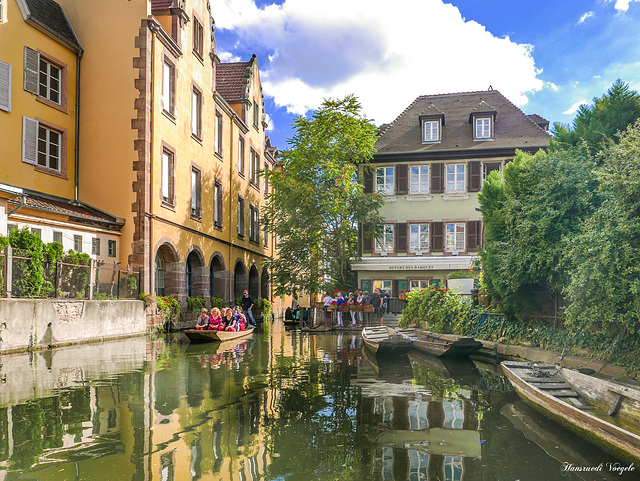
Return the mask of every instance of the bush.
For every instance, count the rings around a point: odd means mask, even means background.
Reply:
[[[217,307],[215,308],[221,309],[225,307],[226,303],[223,298],[218,297],[214,296],[210,298],[211,309],[212,308]]]
[[[158,296],[156,300],[157,304],[157,308],[160,312],[163,327],[165,331],[171,330],[176,324],[182,313],[182,307],[176,298],[169,296]]]
[[[446,275],[447,280],[458,279],[477,279],[478,277],[478,273],[473,271],[474,270],[468,269],[470,270],[464,270],[454,271]]]
[[[187,297],[187,301],[188,311],[191,312],[198,312],[203,308],[205,307],[205,302],[203,297],[199,297],[195,296],[193,297]]]
[[[401,326],[418,325],[427,326],[431,329],[443,332],[451,331],[454,327],[455,323],[468,318],[468,312],[470,308],[470,304],[464,300],[462,296],[445,289],[435,286],[430,286],[424,289],[411,291],[407,293],[407,302],[399,322]]]
[[[262,308],[263,312],[263,317],[266,321],[269,317],[271,312],[271,302],[267,299],[261,299]]]

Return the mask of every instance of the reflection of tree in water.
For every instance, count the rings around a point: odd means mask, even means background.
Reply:
[[[413,368],[414,384],[422,386],[432,392],[432,394],[438,397],[457,397],[462,389],[462,387],[453,379],[441,373],[431,369],[426,366],[419,363],[414,363]]]
[[[303,479],[326,480],[351,479],[357,471],[360,458],[354,449],[359,443],[359,436],[355,428],[358,399],[357,393],[348,388],[350,379],[355,373],[355,368],[346,363],[323,363],[313,358],[302,365],[299,360],[283,357],[278,359],[273,373],[272,386],[277,396],[277,417],[266,420],[266,430],[275,454],[267,475],[284,476],[295,468],[296,478]]]

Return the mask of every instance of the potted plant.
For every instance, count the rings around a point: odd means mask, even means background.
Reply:
[[[446,275],[447,288],[451,291],[462,295],[471,296],[471,290],[474,289],[475,284],[476,274],[471,268],[467,270],[454,271]]]

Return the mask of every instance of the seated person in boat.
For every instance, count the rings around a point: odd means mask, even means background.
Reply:
[[[218,308],[213,308],[211,312],[211,315],[208,327],[209,330],[223,330],[223,323],[220,311]]]
[[[292,307],[287,307],[285,311],[285,322],[293,322],[294,318],[293,312],[291,308]]]
[[[209,322],[210,317],[206,308],[202,308],[200,314],[197,319],[197,322],[195,328],[199,330],[205,330],[208,328]]]
[[[236,320],[236,328],[238,331],[242,331],[246,329],[246,319],[243,317],[234,315],[234,317]]]
[[[224,319],[224,326],[223,330],[232,332],[236,332],[237,331],[236,326],[236,319],[233,315],[232,311],[228,310]]]

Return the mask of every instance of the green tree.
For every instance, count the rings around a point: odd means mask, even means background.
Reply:
[[[377,212],[382,203],[379,194],[365,194],[358,178],[358,166],[369,162],[375,151],[376,127],[360,113],[361,105],[353,95],[340,100],[325,100],[320,108],[309,118],[297,117],[294,122],[295,135],[289,141],[290,147],[282,153],[277,168],[264,174],[274,189],[267,202],[265,228],[276,236],[278,255],[271,263],[276,295],[295,294],[298,290],[315,293],[333,284],[348,288],[352,284],[351,259],[357,256],[357,229],[360,222],[379,227],[382,222]]]
[[[513,161],[506,165],[503,173],[492,172],[484,184],[479,196],[485,231],[486,250],[481,253],[484,272],[484,280],[488,291],[505,313],[519,317],[530,308],[537,309],[533,292],[544,292],[549,294],[550,302],[569,283],[570,269],[569,260],[566,254],[580,228],[581,222],[590,217],[598,203],[597,180],[594,171],[595,163],[584,147],[548,154],[543,151],[531,155],[518,151]]]
[[[640,118],[640,95],[635,91],[630,89],[629,85],[618,78],[609,89],[601,98],[595,98],[591,106],[581,105],[571,126],[555,123],[551,131],[554,137],[550,144],[550,151],[558,150],[577,145],[581,142],[585,142],[590,152],[595,153],[601,149],[607,139],[618,140],[620,133]]]
[[[575,238],[572,246],[571,255],[574,267],[567,293],[571,302],[567,309],[567,324],[575,330],[602,331],[608,335],[618,334],[623,327],[630,333],[638,334],[640,317],[640,120],[620,136],[619,144],[611,143],[601,152],[603,167],[598,171],[603,202],[591,217],[585,222],[580,235]]]

